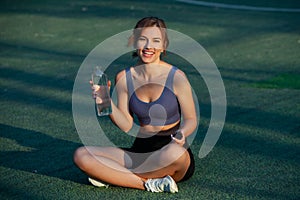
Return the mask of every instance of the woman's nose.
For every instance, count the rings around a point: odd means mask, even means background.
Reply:
[[[147,41],[145,44],[144,48],[151,48],[150,41]]]

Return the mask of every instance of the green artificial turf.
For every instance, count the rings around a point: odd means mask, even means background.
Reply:
[[[0,4],[0,178],[1,199],[241,199],[300,199],[300,134],[300,103],[299,99],[300,49],[300,13],[270,12],[235,10],[190,5],[169,0],[163,1],[100,1],[92,0],[40,1],[2,0]],[[227,96],[227,107],[226,122],[218,143],[210,154],[200,160],[198,153],[209,125],[211,114],[211,104],[209,92],[201,76],[184,58],[168,53],[165,59],[177,66],[186,73],[199,100],[200,114],[200,122],[196,137],[191,147],[195,155],[196,169],[194,176],[190,180],[178,184],[179,193],[175,194],[160,193],[156,194],[138,190],[111,186],[107,189],[94,187],[88,183],[87,176],[74,166],[72,158],[75,149],[83,145],[74,124],[72,112],[72,95],[74,82],[78,71],[87,54],[104,40],[123,31],[133,28],[138,19],[152,15],[165,19],[169,28],[183,33],[191,37],[203,46],[216,64],[223,78]],[[219,0],[215,2],[266,7],[293,8],[300,8],[298,1],[256,1]],[[101,118],[99,122],[113,143],[119,145],[129,145],[132,140],[112,124],[108,118]],[[115,73],[135,62],[127,55],[123,55],[112,63],[106,71],[113,81]]]
[[[267,80],[256,83],[256,84],[253,85],[260,88],[285,88],[296,89],[300,89],[300,75],[298,74],[281,74],[283,75],[279,75]]]

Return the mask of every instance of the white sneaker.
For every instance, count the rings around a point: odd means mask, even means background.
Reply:
[[[156,192],[168,192],[173,193],[178,192],[178,188],[176,183],[172,178],[172,177],[168,175],[169,176],[167,176],[163,178],[152,179],[148,179],[145,183],[145,188],[146,186],[147,191]]]
[[[91,179],[93,178],[88,178],[88,181],[93,185],[97,187],[104,187],[108,188],[110,186],[107,184],[105,184],[97,180]]]

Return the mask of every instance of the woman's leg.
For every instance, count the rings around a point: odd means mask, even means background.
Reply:
[[[188,169],[191,162],[189,154],[186,149],[174,143],[170,143],[158,151],[152,152],[146,160],[138,166],[131,170],[138,175],[146,179],[151,178],[151,179],[156,178],[161,178],[169,175],[177,182],[181,180],[184,176]]]
[[[177,182],[183,178],[190,164],[190,158],[186,149],[176,144],[172,143],[159,150],[154,152],[140,165],[131,170],[134,160],[132,161],[128,155],[121,149],[112,147],[82,147],[76,150],[74,157],[74,161],[77,166],[88,175],[93,178],[106,182],[113,185],[141,189],[145,189],[144,182],[148,179],[161,178],[170,175]],[[141,159],[139,158],[145,154],[136,154],[135,159]]]
[[[132,163],[130,157],[128,157],[122,149],[111,147],[106,148],[104,147],[80,147],[75,151],[74,156],[74,161],[77,166],[89,176],[95,179],[114,185],[125,187],[135,188],[144,190],[144,179],[136,175],[129,170],[128,169]]]

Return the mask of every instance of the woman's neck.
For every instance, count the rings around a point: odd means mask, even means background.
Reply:
[[[165,62],[160,61],[159,63],[137,63],[136,68],[135,66],[136,71],[139,76],[143,76],[146,79],[150,79],[154,77],[156,77],[162,74],[165,69],[166,71],[166,66],[167,66]]]

